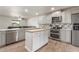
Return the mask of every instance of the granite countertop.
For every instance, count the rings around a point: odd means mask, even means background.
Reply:
[[[16,29],[0,29],[0,31],[4,31],[13,30],[19,30],[19,28],[14,28]]]
[[[62,30],[73,30],[71,29],[59,29]]]

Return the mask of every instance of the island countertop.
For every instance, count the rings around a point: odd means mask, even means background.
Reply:
[[[43,31],[48,29],[36,28],[35,29],[30,29],[25,31],[28,32],[38,32]]]

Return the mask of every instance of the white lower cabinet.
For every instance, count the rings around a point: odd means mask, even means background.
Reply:
[[[61,41],[69,43],[71,43],[71,30],[61,30],[60,33],[60,37]]]
[[[0,47],[6,44],[6,32],[5,31],[1,31],[0,34]]]
[[[67,41],[66,40],[66,31],[65,30],[61,30],[60,33],[60,40],[63,42]]]
[[[46,31],[41,31],[39,32],[26,32],[25,35],[25,48],[29,51],[35,51],[42,47],[43,46],[48,43],[48,32]]]
[[[20,29],[19,31],[18,29],[18,41],[26,39],[25,38],[25,33],[24,29]]]

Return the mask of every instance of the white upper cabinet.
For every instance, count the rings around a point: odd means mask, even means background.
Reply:
[[[50,24],[51,22],[51,15],[45,15],[43,16],[39,16],[38,20],[38,24]]]
[[[62,14],[62,23],[71,23],[71,11],[69,10],[65,11],[63,11]]]
[[[61,16],[61,11],[55,11],[57,12],[53,12],[51,15],[52,17],[56,17]]]

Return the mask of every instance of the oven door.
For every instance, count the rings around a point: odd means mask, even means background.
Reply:
[[[79,31],[79,23],[74,23],[73,26],[73,30],[78,31]]]

